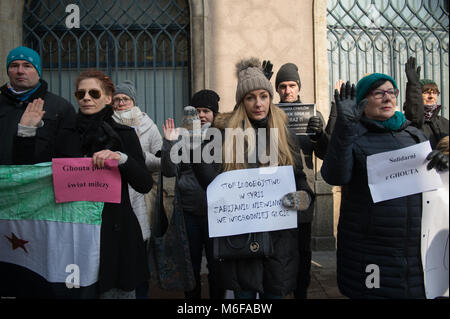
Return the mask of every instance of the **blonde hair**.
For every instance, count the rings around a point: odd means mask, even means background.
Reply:
[[[447,135],[439,141],[436,147],[436,149],[440,151],[444,154],[448,156],[449,156],[449,136]]]
[[[231,153],[232,161],[223,160],[223,170],[227,171],[239,169],[244,169],[249,167],[248,158],[249,154],[255,153],[256,139],[256,133],[245,110],[242,100],[238,107],[233,113],[228,123],[227,128],[235,130],[236,135],[231,139],[227,138],[226,133],[223,149],[223,159],[229,158]],[[267,155],[271,147],[277,146],[278,166],[291,165],[295,168],[296,164],[295,160],[295,156],[299,156],[294,142],[290,136],[287,128],[288,118],[284,111],[279,108],[271,101],[269,106],[268,119],[266,129],[266,140],[270,141],[266,145],[266,153]],[[237,139],[245,141],[244,146],[244,160],[242,164],[238,162],[236,156],[238,151],[237,144]],[[277,129],[277,134],[271,134],[271,128]],[[245,132],[249,132],[248,136]]]

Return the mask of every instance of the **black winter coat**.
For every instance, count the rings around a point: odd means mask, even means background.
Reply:
[[[284,296],[293,291],[296,287],[298,268],[298,229],[283,230],[270,232],[272,241],[274,246],[274,252],[273,256],[266,258],[257,258],[223,261],[218,261],[218,276],[219,284],[222,288],[237,291],[257,291],[263,293],[268,293],[279,296]],[[202,164],[192,164],[194,172],[200,184],[205,190],[209,184],[221,171],[221,166],[214,163],[210,164],[200,163]],[[298,162],[294,172],[297,190],[306,190],[310,195],[312,200],[311,205],[313,205],[314,195],[308,185],[305,175],[303,171],[301,162]],[[215,119],[213,126],[220,129],[226,128],[229,114],[220,114]]]
[[[363,117],[350,134],[339,134],[340,128],[336,127],[331,139],[330,145],[321,170],[322,176],[327,183],[334,185],[343,185],[337,237],[337,276],[339,288],[343,294],[351,298],[425,298],[420,246],[422,207],[422,194],[416,194],[379,202],[373,203],[368,184],[366,160],[367,156],[383,152],[396,150],[413,145],[426,140],[425,135],[407,121],[399,131],[389,131],[376,122]],[[371,273],[365,268],[370,265],[379,266],[380,287],[371,289],[366,286],[366,280]]]
[[[73,127],[75,122],[75,109],[68,101],[48,91],[47,83],[40,79],[41,85],[26,101],[20,101],[11,93],[6,84],[0,88],[0,151],[0,165],[8,165],[15,164],[13,161],[13,149],[14,139],[17,134],[18,124],[29,102],[31,102],[35,99],[40,98],[44,100],[44,104],[43,108],[45,112],[43,119],[45,126],[37,130],[36,146],[34,154],[28,153],[28,157],[33,157],[33,162],[47,162],[51,160],[51,155],[55,153],[55,145],[63,143],[57,139],[62,136],[62,132],[69,127]]]
[[[115,287],[129,292],[149,278],[146,250],[140,226],[136,216],[131,207],[128,190],[128,184],[139,193],[148,193],[154,184],[151,174],[146,167],[142,149],[138,138],[133,128],[116,123],[110,116],[104,120],[120,139],[117,145],[109,148],[113,151],[120,151],[128,156],[128,160],[119,167],[121,178],[121,203],[105,203],[102,215],[102,221],[100,243],[100,264],[98,286],[98,292],[103,293]],[[56,153],[51,157],[77,157],[92,156],[92,154],[84,154],[82,150],[82,142],[81,133],[75,128],[64,130],[64,135],[61,139],[65,145],[58,145],[57,150],[62,150],[64,154]],[[26,155],[36,144],[36,137],[17,138],[16,156],[20,164],[31,164]],[[105,147],[97,146],[99,149],[91,151],[100,151]]]
[[[198,182],[190,164],[191,163],[184,163],[174,164],[170,158],[170,149],[179,141],[169,141],[164,138],[161,153],[161,171],[164,176],[169,177],[178,176],[178,186],[181,199],[181,204],[184,213],[188,213],[193,215],[206,216],[207,214],[207,206],[206,193],[205,191]],[[190,158],[191,154],[189,154]]]

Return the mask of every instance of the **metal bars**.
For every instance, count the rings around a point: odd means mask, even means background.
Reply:
[[[409,56],[414,56],[422,67],[421,78],[433,79],[438,85],[441,91],[440,102],[443,106],[443,113],[448,119],[449,97],[449,16],[448,0],[328,0],[327,11],[328,45],[328,52],[330,72],[330,96],[333,96],[334,85],[339,79],[348,80],[355,83],[367,73],[379,72],[388,74],[394,77],[400,87],[399,106],[403,105],[406,88],[406,76],[404,72],[404,64]]]
[[[182,116],[183,106],[188,104],[190,92],[190,53],[189,6],[186,0],[26,0],[23,17],[23,43],[39,52],[43,61],[43,77],[49,84],[51,91],[60,95],[69,100],[76,106],[73,96],[76,77],[83,69],[97,68],[111,76],[115,84],[127,79],[136,83],[138,98],[137,105],[150,116],[158,126],[169,116],[180,122]],[[80,27],[68,29],[66,19],[70,13],[65,10],[69,4],[76,4],[79,9]]]

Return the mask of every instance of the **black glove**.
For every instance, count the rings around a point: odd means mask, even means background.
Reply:
[[[270,63],[270,60],[264,60],[262,64],[263,72],[265,76],[268,80],[270,80],[273,74],[272,69],[274,64]]]
[[[357,106],[356,101],[356,89],[354,84],[351,85],[348,80],[347,83],[342,85],[340,92],[337,90],[335,90],[335,100],[337,112],[337,122],[345,126],[358,122],[361,117],[363,113],[367,103],[367,99],[363,99]]]
[[[407,78],[408,82],[413,82],[418,83],[420,79],[420,74],[421,68],[420,66],[416,68],[416,60],[414,57],[410,57],[405,64],[405,71]]]
[[[440,172],[444,172],[448,171],[449,167],[449,157],[445,155],[440,151],[436,150],[434,150],[425,158],[430,161],[427,165],[427,169],[430,170],[433,168]]]
[[[306,131],[308,133],[314,133],[310,135],[309,134],[310,139],[316,141],[319,139],[323,132],[323,123],[320,117],[318,116],[313,116],[308,120],[308,125]]]

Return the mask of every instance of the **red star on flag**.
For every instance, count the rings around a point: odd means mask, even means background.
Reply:
[[[12,249],[14,250],[20,247],[21,248],[27,253],[29,253],[28,252],[25,247],[25,243],[26,244],[30,241],[26,241],[19,238],[13,233],[11,233],[11,238],[5,235],[6,238],[10,241],[12,245]]]

